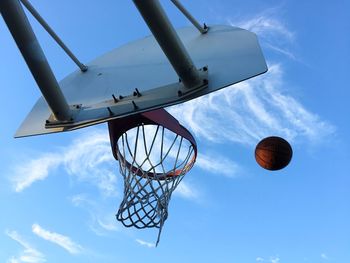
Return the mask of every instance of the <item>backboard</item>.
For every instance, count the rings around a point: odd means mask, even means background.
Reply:
[[[51,111],[43,97],[39,99],[17,131],[14,137],[20,137],[67,131],[150,110],[177,104],[198,97],[261,74],[267,71],[267,67],[255,34],[240,28],[229,26],[216,25],[209,27],[207,34],[200,34],[194,27],[186,27],[176,31],[187,50],[205,82],[197,88],[190,91],[186,89],[153,36],[149,36],[115,49],[86,64],[89,69],[85,72],[77,70],[59,82],[60,87],[74,114],[74,121],[59,126],[50,120]]]

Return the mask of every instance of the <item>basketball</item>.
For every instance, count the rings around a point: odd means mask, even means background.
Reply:
[[[292,158],[293,153],[292,148],[288,142],[284,139],[280,137],[275,136],[271,136],[263,139],[257,145],[255,151],[255,158],[257,162],[262,168],[273,171],[279,170],[285,168],[290,162]]]

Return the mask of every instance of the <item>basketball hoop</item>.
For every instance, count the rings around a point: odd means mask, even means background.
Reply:
[[[124,196],[116,216],[126,227],[147,228],[158,228],[159,232],[156,244],[159,242],[161,231],[168,214],[168,205],[172,194],[185,175],[192,167],[196,159],[197,151],[196,143],[193,137],[188,130],[181,126],[177,120],[163,109],[160,109],[114,120],[108,123],[112,149],[114,157],[119,161],[120,171],[124,179]]]

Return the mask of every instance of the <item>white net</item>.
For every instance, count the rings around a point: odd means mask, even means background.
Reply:
[[[133,226],[137,228],[158,228],[159,230],[157,241],[158,244],[163,225],[168,215],[168,206],[172,193],[183,178],[184,175],[190,170],[194,163],[196,154],[193,144],[185,138],[167,129],[160,125],[149,125],[141,124],[136,127],[125,132],[120,136],[117,142],[116,147],[117,158],[120,165],[120,171],[124,179],[124,197],[117,214],[117,219],[122,222],[125,226],[129,227]]]

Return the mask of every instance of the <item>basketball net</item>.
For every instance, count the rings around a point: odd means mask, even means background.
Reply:
[[[124,196],[116,216],[126,227],[147,228],[159,228],[156,245],[158,245],[163,225],[168,216],[168,206],[173,192],[184,177],[184,176],[192,167],[195,161],[197,153],[196,143],[192,135],[173,117],[163,109],[152,111],[114,120],[109,122],[109,129],[111,140],[113,153],[115,157],[119,162],[120,170],[124,180]]]

